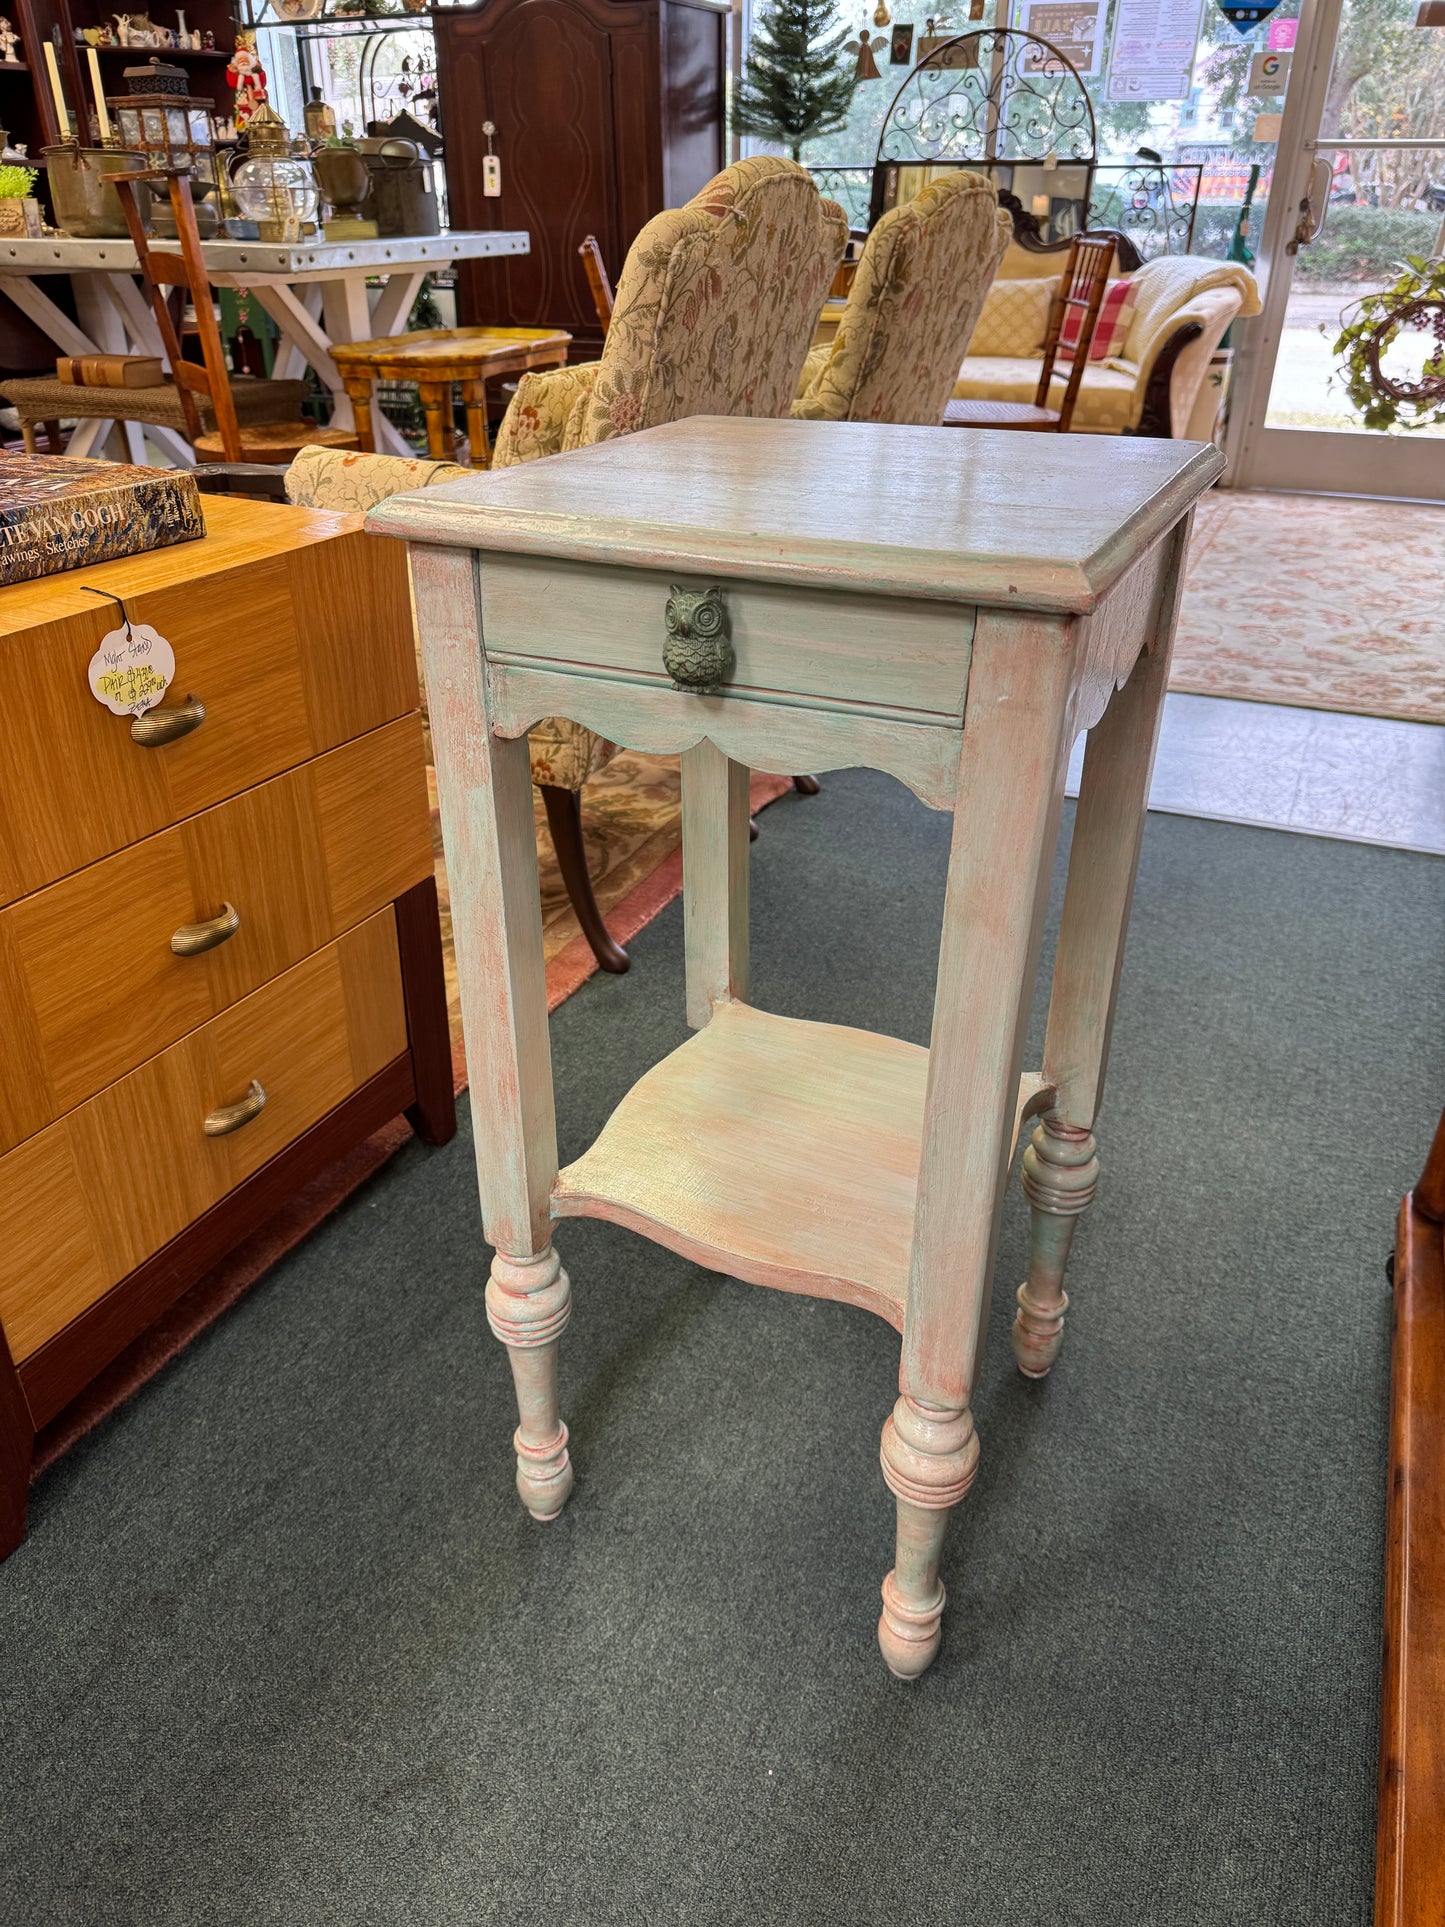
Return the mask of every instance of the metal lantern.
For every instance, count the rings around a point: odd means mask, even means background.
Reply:
[[[146,66],[126,69],[127,94],[106,100],[121,148],[142,152],[149,167],[171,174],[190,175],[201,190],[216,185],[216,137],[211,100],[189,95],[186,71],[154,60]]]
[[[247,123],[248,154],[232,167],[229,186],[242,216],[256,222],[260,240],[274,243],[297,242],[308,229],[313,231],[319,197],[316,179],[308,159],[292,152],[289,129],[269,105],[263,105]]]

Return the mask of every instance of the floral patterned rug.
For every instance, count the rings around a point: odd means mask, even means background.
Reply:
[[[582,809],[584,841],[597,900],[615,938],[624,945],[681,890],[681,817],[679,761],[623,750],[584,788]],[[540,793],[533,791],[540,874],[544,948],[550,1009],[573,993],[598,968],[573,914],[554,854]],[[449,1012],[458,1090],[464,1085],[459,1006],[448,885],[436,800],[434,771],[428,771]],[[753,773],[752,806],[755,813],[790,788],[791,778]]]
[[[1445,724],[1445,506],[1214,490],[1199,503],[1170,685],[1178,691]]]

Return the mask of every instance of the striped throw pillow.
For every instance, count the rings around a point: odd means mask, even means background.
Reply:
[[[1120,277],[1109,282],[1099,313],[1089,356],[1090,361],[1100,361],[1122,354],[1128,334],[1134,306],[1135,290],[1132,278]],[[1085,317],[1085,309],[1073,307],[1066,312],[1057,353],[1060,359],[1072,361]]]

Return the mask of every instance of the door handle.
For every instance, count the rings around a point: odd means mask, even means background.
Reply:
[[[1294,256],[1300,247],[1316,240],[1325,229],[1334,177],[1332,162],[1327,156],[1319,155],[1312,162],[1306,193],[1299,203],[1299,218],[1294,235],[1286,245],[1286,252]]]

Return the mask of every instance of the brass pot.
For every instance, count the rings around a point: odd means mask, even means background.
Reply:
[[[129,232],[118,193],[106,176],[145,168],[146,162],[143,154],[121,150],[81,147],[67,143],[43,148],[54,220],[63,233],[79,238],[127,238]],[[148,188],[137,183],[142,221],[148,213]]]

